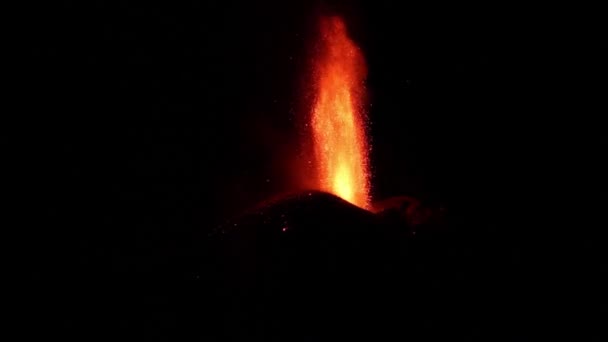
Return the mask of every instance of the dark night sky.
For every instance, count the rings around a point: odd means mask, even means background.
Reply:
[[[298,155],[299,125],[305,101],[305,80],[311,31],[317,14],[328,10],[345,15],[353,36],[363,50],[368,62],[374,198],[405,194],[439,200],[473,218],[491,221],[517,231],[530,228],[527,212],[542,213],[556,202],[571,208],[573,198],[579,198],[593,209],[604,196],[601,162],[606,150],[605,134],[599,123],[606,111],[604,102],[608,43],[590,18],[583,27],[570,17],[522,8],[449,8],[404,4],[400,1],[329,1],[322,5],[305,1],[185,1],[178,4],[147,2],[65,1],[36,9],[31,26],[28,108],[36,115],[35,142],[41,157],[36,159],[42,195],[39,199],[49,226],[40,233],[42,250],[52,253],[53,274],[72,274],[79,268],[106,267],[125,272],[150,269],[166,262],[164,255],[191,248],[192,236],[203,236],[214,225],[271,196],[295,189],[293,159]],[[45,270],[33,275],[36,280],[48,276]],[[529,235],[546,229],[535,226]]]
[[[296,2],[231,3],[227,2],[185,2],[181,5],[139,4],[121,1],[121,6],[100,1],[86,7],[70,1],[43,12],[33,31],[32,87],[41,116],[44,181],[57,213],[72,205],[112,220],[121,220],[118,211],[130,216],[136,207],[150,213],[149,205],[157,207],[154,213],[181,220],[219,221],[271,195],[293,189],[293,168],[285,163],[298,153],[299,121],[305,113],[305,84],[310,38],[316,15],[326,9],[345,15],[368,60],[374,196],[378,198],[404,193],[432,197],[459,205],[469,201],[506,203],[537,187],[558,183],[577,158],[593,156],[601,141],[595,100],[601,91],[596,87],[605,73],[606,41],[572,28],[569,21],[512,9],[488,8],[479,13],[467,8],[430,8],[387,1],[364,3],[336,2],[322,6]]]

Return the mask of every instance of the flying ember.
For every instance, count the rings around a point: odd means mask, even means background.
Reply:
[[[314,85],[315,97],[312,110],[311,121],[318,186],[321,190],[334,194],[362,208],[370,208],[370,173],[368,169],[368,144],[366,138],[366,117],[364,109],[365,90],[364,81],[367,71],[364,58],[359,48],[348,36],[344,21],[338,17],[324,17],[320,23],[320,34],[314,66]]]

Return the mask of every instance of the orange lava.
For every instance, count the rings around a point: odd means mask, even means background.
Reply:
[[[365,113],[363,109],[365,94],[364,81],[367,71],[364,58],[359,48],[348,36],[344,21],[338,17],[326,17],[321,20],[319,45],[314,67],[315,87],[315,97],[311,120],[315,158],[318,175],[318,185],[320,189],[336,195],[362,208],[370,208],[370,174],[368,168],[368,146],[366,138],[366,128]]]

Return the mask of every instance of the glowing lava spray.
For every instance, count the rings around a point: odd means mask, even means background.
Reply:
[[[320,38],[314,66],[314,77],[315,97],[312,110],[311,121],[315,160],[318,176],[319,189],[336,195],[362,208],[370,208],[370,176],[368,161],[368,143],[366,137],[366,115],[364,109],[365,90],[364,81],[367,71],[364,58],[359,48],[348,36],[344,21],[338,17],[324,17],[320,23]]]

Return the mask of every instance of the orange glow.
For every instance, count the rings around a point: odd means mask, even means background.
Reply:
[[[319,48],[315,61],[315,97],[311,120],[316,164],[318,175],[318,185],[320,189],[336,195],[362,208],[370,208],[370,191],[368,164],[368,145],[366,139],[366,124],[363,106],[365,94],[364,81],[367,72],[363,55],[355,43],[348,37],[346,26],[340,17],[328,17],[321,20]]]

